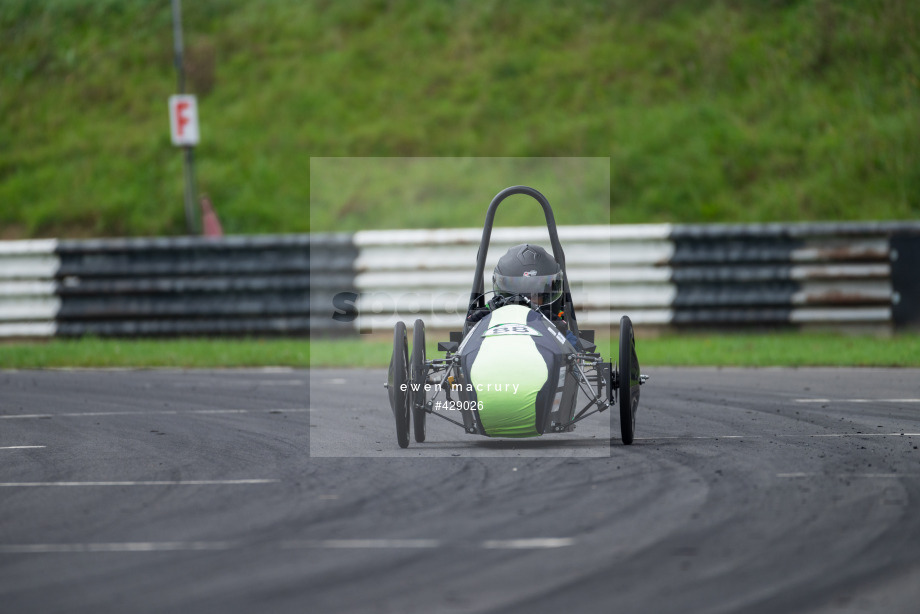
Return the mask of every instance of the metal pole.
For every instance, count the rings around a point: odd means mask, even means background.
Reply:
[[[173,33],[174,35],[174,62],[178,77],[178,93],[183,95],[185,78],[183,62],[183,41],[181,21],[181,0],[172,0]]]
[[[199,235],[199,219],[197,205],[195,196],[197,191],[195,176],[194,153],[194,148],[187,145],[184,149],[185,201],[185,206],[187,229],[189,235]]]
[[[196,184],[194,170],[194,155],[192,146],[184,146],[184,180],[185,184],[184,197],[187,233],[191,235],[199,234],[198,229],[195,201]],[[183,41],[181,19],[181,0],[172,0],[172,8],[174,43],[174,61],[177,73],[178,94],[185,94],[185,75],[183,57]]]

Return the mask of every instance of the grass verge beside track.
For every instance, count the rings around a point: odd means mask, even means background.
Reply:
[[[203,368],[282,366],[299,367],[382,367],[387,365],[391,351],[391,342],[387,339],[371,338],[313,341],[302,339],[214,339],[118,340],[90,338],[78,340],[61,340],[0,343],[0,368],[13,369],[42,368],[147,367]],[[828,333],[802,333],[785,332],[769,334],[666,334],[637,340],[637,348],[642,365],[709,366],[847,366],[920,367],[920,333],[904,334],[890,337],[852,336]],[[600,341],[599,347],[606,359],[615,355],[616,341]],[[426,349],[429,357],[437,356],[435,334]]]
[[[562,224],[653,222],[758,222],[804,220],[916,219],[920,211],[920,3],[909,0],[733,0],[718,2],[659,0],[453,2],[286,0],[200,0],[183,3],[187,89],[198,96],[202,141],[196,152],[197,184],[214,202],[226,232],[235,234],[477,225],[492,195],[510,183],[529,183],[547,194]],[[175,90],[170,3],[163,0],[1,0],[0,19],[0,238],[176,235],[184,233],[182,161],[166,130],[166,96]],[[433,174],[408,166],[402,174],[347,176],[330,200],[317,199],[311,188],[311,157],[427,157],[610,157],[609,219],[604,197],[578,200],[581,172],[544,173],[511,182],[490,168],[481,173],[460,160]],[[500,224],[529,225],[532,208],[502,209]]]

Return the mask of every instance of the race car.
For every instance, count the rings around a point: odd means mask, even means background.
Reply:
[[[461,331],[450,332],[450,340],[438,343],[438,350],[445,353],[444,358],[426,359],[425,326],[421,318],[414,321],[412,351],[410,355],[405,322],[398,321],[394,328],[393,350],[385,385],[396,424],[397,443],[403,448],[409,447],[411,421],[416,443],[425,442],[427,416],[434,415],[457,425],[469,434],[503,438],[525,438],[572,431],[579,421],[618,405],[622,444],[632,444],[641,385],[649,378],[640,372],[632,323],[625,314],[620,320],[618,361],[613,365],[595,351],[594,330],[579,330],[553,212],[545,195],[527,186],[512,186],[496,194],[487,210],[467,312]],[[531,196],[543,207],[553,255],[541,247],[527,244],[516,246],[501,258],[493,274],[493,297],[487,301],[484,286],[485,266],[496,209],[507,197],[518,194]],[[587,404],[578,409],[579,391]]]

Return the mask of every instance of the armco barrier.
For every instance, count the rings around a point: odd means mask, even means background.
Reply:
[[[870,325],[883,326],[917,324],[919,300],[915,291],[920,267],[905,264],[917,258],[920,225],[913,222],[737,225],[653,225],[558,227],[580,325],[602,326],[615,324],[624,312],[638,325],[711,327],[792,324]],[[353,238],[359,250],[355,283],[360,292],[357,326],[364,331],[386,329],[396,320],[383,296],[412,294],[421,317],[435,327],[457,328],[457,312],[464,313],[481,232],[477,229],[358,232]],[[486,269],[493,266],[509,245],[525,242],[548,244],[545,227],[494,229]],[[898,242],[904,255],[892,273],[892,242]],[[414,307],[408,298],[402,306]]]
[[[0,242],[0,337],[49,336],[56,333],[55,319],[60,308],[60,299],[56,293],[55,276],[59,267],[59,260],[55,253],[57,240],[22,241]]]
[[[18,241],[0,242],[0,337],[44,336],[305,334],[309,331],[347,332],[388,330],[397,319],[424,318],[428,327],[457,329],[465,311],[481,232],[480,228],[244,237]],[[624,312],[639,326],[711,327],[816,324],[899,327],[920,325],[920,223],[823,223],[819,224],[560,226],[559,232],[581,327],[615,324]],[[536,228],[495,228],[487,261],[490,269],[507,248],[522,241],[548,245],[546,229]]]
[[[218,239],[191,238],[115,239],[79,241],[28,241],[0,243],[0,336],[79,336],[87,334],[107,336],[285,334],[305,334],[311,329],[311,299],[331,305],[332,290],[349,286],[356,253],[349,234],[233,237]],[[325,289],[321,284],[311,289],[311,255],[318,260],[313,264],[335,274]],[[328,317],[315,321],[321,326]]]

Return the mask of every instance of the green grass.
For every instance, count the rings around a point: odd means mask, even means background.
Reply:
[[[855,336],[830,333],[788,333],[756,334],[668,335],[657,338],[636,341],[641,364],[650,365],[702,366],[786,367],[831,366],[920,367],[920,334],[902,334],[891,337]]]
[[[117,367],[227,368],[232,367],[288,366],[300,368],[317,367],[386,367],[392,347],[388,340],[361,338],[341,341],[256,339],[242,340],[189,339],[169,340],[112,340],[91,338],[80,340],[54,340],[46,342],[11,342],[0,344],[0,368]],[[920,367],[920,334],[902,334],[892,337],[854,336],[825,333],[783,333],[770,334],[669,334],[637,340],[637,350],[643,367],[666,366],[738,366],[751,367],[784,366],[792,367],[827,366]],[[598,344],[605,358],[614,356],[609,341]],[[436,341],[427,343],[428,358],[436,356]]]
[[[0,368],[40,368],[137,367],[218,368],[272,366],[309,367],[309,342],[305,340],[272,339],[266,340],[188,339],[157,340],[131,339],[118,340],[94,338],[75,340],[56,339],[48,341],[0,343]]]
[[[227,233],[320,231],[478,224],[490,196],[512,181],[487,176],[431,177],[424,187],[409,181],[362,190],[348,183],[340,198],[311,213],[310,158],[416,156],[507,157],[584,156],[610,158],[609,215],[615,222],[729,222],[795,220],[911,219],[920,216],[920,6],[912,0],[722,0],[585,1],[565,4],[548,0],[464,1],[197,0],[183,4],[190,88],[199,96],[202,142],[196,153],[199,187],[213,199]],[[181,157],[167,138],[166,98],[175,91],[169,2],[155,0],[1,0],[0,17],[0,238],[180,234],[183,230]],[[597,211],[576,198],[556,210],[561,223],[599,223]],[[565,194],[571,177],[538,181],[536,187]]]

